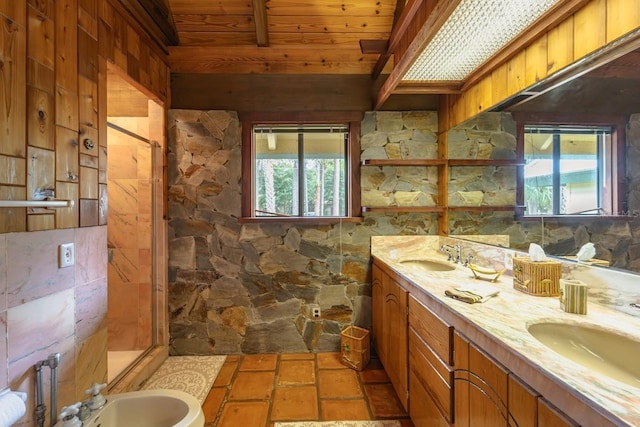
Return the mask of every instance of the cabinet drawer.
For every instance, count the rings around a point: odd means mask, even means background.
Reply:
[[[453,353],[452,349],[453,331],[453,327],[447,324],[413,297],[409,297],[409,325],[414,328],[419,336],[433,349],[440,359],[450,366],[453,366]]]
[[[409,406],[409,412],[412,422],[415,427],[449,427],[450,425],[441,413],[433,400],[413,371],[410,371],[409,378],[409,383],[411,392]]]
[[[420,337],[419,337],[414,329],[409,328],[409,365],[411,373],[415,378],[430,395],[443,416],[451,423],[453,419],[453,392],[452,388],[453,380],[453,369],[443,363]],[[410,385],[410,391],[414,405],[420,401],[413,400],[413,389]]]

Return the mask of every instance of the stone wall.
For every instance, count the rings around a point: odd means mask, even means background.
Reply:
[[[433,234],[437,232],[435,215],[415,214],[366,214],[362,222],[325,225],[238,223],[241,205],[241,126],[234,112],[214,111],[172,110],[169,115],[169,295],[171,354],[216,354],[280,352],[333,351],[339,350],[340,332],[345,326],[355,324],[369,329],[371,321],[370,258],[370,236],[375,235]],[[363,155],[417,157],[424,155],[423,144],[435,153],[437,117],[435,113],[384,113],[366,113],[362,126]],[[363,175],[363,200],[371,190],[387,193],[389,198],[395,200],[394,193],[409,188],[421,188],[424,194],[431,193],[432,179],[418,171],[396,173],[396,169],[382,171],[372,166],[372,173]],[[311,318],[309,308],[313,303],[321,306],[321,319]]]

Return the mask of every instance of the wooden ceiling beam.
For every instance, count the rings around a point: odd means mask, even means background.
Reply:
[[[269,47],[269,33],[268,28],[267,15],[266,0],[252,0],[257,44],[260,47]]]
[[[179,44],[179,38],[167,0],[118,0],[122,5],[139,23],[152,37],[167,46],[175,46]]]
[[[461,82],[449,81],[444,81],[442,82],[414,83],[401,83],[394,89],[393,94],[419,95],[426,94],[461,94]]]
[[[393,92],[411,66],[420,54],[437,33],[460,2],[460,0],[441,0],[435,7],[432,12],[427,18],[401,58],[397,62],[395,67],[378,92],[374,105],[374,109],[379,109],[385,102]]]
[[[423,2],[423,0],[410,0],[405,4],[403,0],[398,0],[396,11],[401,10],[400,14],[396,14],[397,18],[394,23],[392,31],[386,51],[379,57],[372,72],[372,78],[375,80],[380,74],[385,67],[388,61],[395,51],[399,43],[409,27],[409,25]]]

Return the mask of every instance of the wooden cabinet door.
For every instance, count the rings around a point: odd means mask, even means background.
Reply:
[[[538,427],[537,407],[539,394],[515,376],[509,373],[508,384],[508,406],[510,414],[509,423],[509,427]]]
[[[454,388],[455,399],[455,426],[484,427],[507,427],[508,411],[507,403],[508,377],[508,372],[483,353],[474,345],[458,334],[455,335],[455,353],[454,359],[456,372]]]
[[[408,410],[408,323],[407,319],[408,307],[408,292],[403,289],[389,276],[385,274],[383,277],[384,304],[383,313],[384,328],[386,329],[384,333],[387,344],[385,351],[386,364],[384,365],[399,398],[405,409]]]
[[[538,398],[538,427],[578,427],[578,425],[565,414],[556,408],[542,397]]]
[[[386,356],[385,349],[388,348],[388,343],[385,342],[384,325],[384,301],[383,278],[385,274],[379,266],[374,263],[372,269],[372,326],[373,346],[374,344],[378,356],[382,364],[386,366]]]

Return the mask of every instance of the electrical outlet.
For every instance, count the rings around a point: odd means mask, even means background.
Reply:
[[[61,244],[59,247],[59,268],[68,267],[74,265],[75,261],[75,256],[74,245],[72,242],[67,244]]]
[[[312,318],[320,318],[321,316],[321,310],[319,305],[317,304],[311,304],[309,305],[308,306],[308,315]]]

